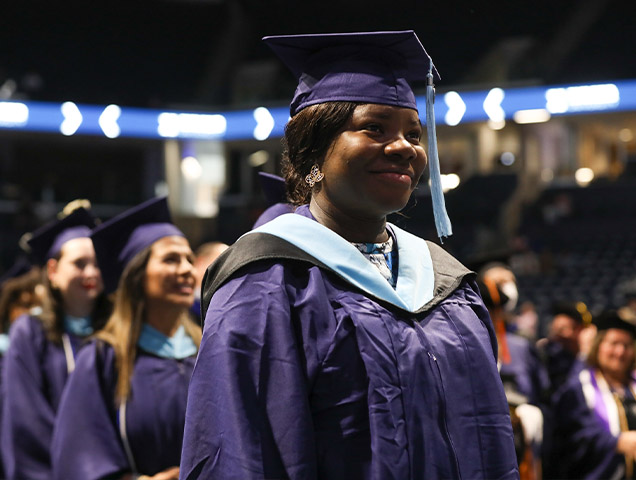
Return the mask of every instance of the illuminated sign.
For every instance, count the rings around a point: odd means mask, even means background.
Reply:
[[[122,107],[115,105],[102,106],[78,104],[71,102],[59,103],[0,101],[0,129],[22,131],[60,133],[68,136],[77,135],[105,136],[109,138],[126,137],[158,139],[168,138],[185,139],[242,140],[262,140],[281,137],[289,117],[288,107],[271,108],[261,107],[251,110],[216,112],[172,111]],[[480,91],[450,91],[440,96],[444,101],[436,103],[435,115],[437,123],[453,126],[463,123],[480,122],[503,125],[508,120],[523,123],[546,121],[554,116],[617,111],[636,111],[636,80],[583,85],[515,88],[496,88]],[[420,111],[425,111],[425,97],[420,95],[416,98]]]

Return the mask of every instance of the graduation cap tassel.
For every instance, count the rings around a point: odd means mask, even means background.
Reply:
[[[431,187],[431,192],[435,223],[438,236],[443,243],[443,237],[448,237],[452,235],[452,226],[446,210],[441,180],[440,168],[438,155],[434,111],[435,92],[433,82],[432,67],[427,76],[426,101],[426,120],[428,140],[428,156]]]

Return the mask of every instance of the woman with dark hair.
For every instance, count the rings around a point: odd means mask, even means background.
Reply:
[[[11,325],[17,318],[36,309],[39,311],[41,302],[40,297],[44,293],[42,285],[42,275],[39,267],[36,266],[31,268],[26,272],[13,278],[8,279],[2,284],[0,292],[0,332],[8,332]]]
[[[207,270],[201,306],[205,321],[201,347],[190,386],[181,469],[181,479],[297,478],[353,479],[518,478],[509,412],[496,365],[497,346],[492,326],[471,272],[440,248],[386,222],[387,215],[402,209],[417,186],[428,160],[420,140],[423,133],[411,82],[428,79],[427,117],[435,215],[440,236],[450,235],[450,224],[444,210],[435,151],[432,105],[434,66],[413,31],[271,37],[265,40],[300,79],[285,134],[285,174],[288,199],[298,206],[243,236]]]
[[[634,462],[636,455],[636,379],[633,372],[636,367],[635,341],[636,337],[636,326],[626,321],[615,311],[606,311],[594,320],[597,330],[585,367],[575,371],[555,396],[554,408],[555,428],[553,449],[546,478],[573,479],[636,479],[636,466]]]
[[[103,325],[109,307],[102,293],[103,286],[92,243],[89,236],[95,221],[90,211],[82,207],[34,232],[28,243],[35,261],[43,267],[43,311],[37,315],[24,315],[16,320],[10,330],[10,344],[4,359],[2,388],[4,402],[2,414],[1,445],[6,477],[10,479],[51,479],[50,446],[56,413],[67,378],[77,365],[76,357],[87,336]]]
[[[185,413],[187,388],[201,336],[200,328],[190,320],[189,310],[194,300],[194,284],[193,253],[183,233],[171,223],[166,198],[157,198],[144,203],[106,222],[95,229],[92,236],[107,291],[115,291],[114,310],[105,326],[85,348],[78,359],[81,364],[70,379],[61,401],[52,443],[53,479],[68,480],[152,478],[158,480],[178,479]]]

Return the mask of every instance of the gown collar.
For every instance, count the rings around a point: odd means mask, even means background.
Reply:
[[[356,247],[334,232],[311,218],[308,211],[303,211],[304,207],[300,207],[295,213],[285,214],[244,235],[255,233],[267,233],[283,239],[303,250],[330,268],[342,278],[358,288],[380,299],[410,312],[416,312],[433,298],[434,274],[430,251],[425,241],[391,224],[387,224],[395,236],[399,261],[397,283],[394,290],[381,274],[360,252]]]
[[[172,337],[168,337],[147,323],[143,323],[138,345],[142,350],[164,358],[183,359],[191,356],[197,354],[197,347],[193,340],[187,334],[183,325],[180,325],[175,333]]]
[[[94,330],[92,324],[91,317],[77,317],[66,314],[64,318],[64,330],[67,332],[79,337],[85,337],[92,334]]]

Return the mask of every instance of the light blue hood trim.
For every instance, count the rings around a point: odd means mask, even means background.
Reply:
[[[138,346],[143,350],[161,357],[166,358],[183,359],[191,356],[197,354],[197,347],[193,340],[187,334],[183,325],[180,326],[172,337],[168,337],[148,324],[144,322],[138,342]]]
[[[394,234],[397,242],[399,267],[397,283],[395,291],[375,267],[350,243],[331,230],[311,219],[297,214],[284,214],[254,230],[244,234],[267,233],[283,239],[310,254],[356,287],[382,300],[411,312],[416,312],[433,298],[434,274],[432,260],[428,246],[425,241],[391,224],[387,224]]]

